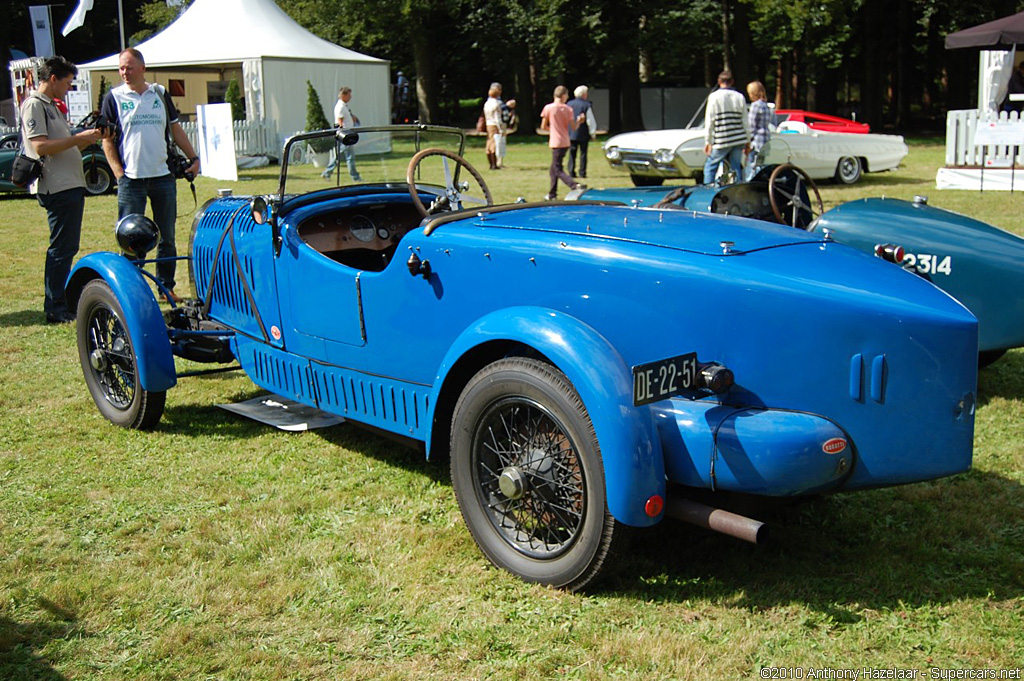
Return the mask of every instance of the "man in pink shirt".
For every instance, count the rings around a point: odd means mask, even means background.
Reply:
[[[572,109],[566,104],[568,97],[568,91],[565,86],[560,85],[555,88],[553,102],[546,105],[541,114],[541,128],[549,131],[549,146],[552,152],[552,161],[549,169],[550,183],[549,193],[545,196],[545,200],[555,200],[559,178],[572,189],[581,186],[565,173],[563,166],[564,159],[570,146],[569,129],[575,130],[584,115],[575,116]]]

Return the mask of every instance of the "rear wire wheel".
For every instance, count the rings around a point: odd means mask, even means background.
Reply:
[[[579,589],[599,575],[611,546],[616,524],[607,508],[603,464],[592,422],[575,389],[563,374],[548,364],[528,358],[505,358],[486,367],[470,380],[455,406],[451,442],[451,472],[453,485],[462,515],[476,543],[491,562],[525,580],[568,590]]]
[[[117,299],[105,281],[97,279],[86,284],[79,300],[77,311],[77,337],[80,360],[86,383],[93,399],[102,415],[116,425],[131,429],[150,429],[159,421],[164,409],[166,392],[154,392],[143,390],[140,380],[136,350],[124,321],[125,315]]]

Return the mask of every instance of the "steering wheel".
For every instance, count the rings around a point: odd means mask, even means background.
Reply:
[[[482,176],[469,162],[454,152],[437,148],[423,149],[412,157],[407,172],[407,181],[411,197],[416,208],[425,217],[445,211],[461,210],[468,207],[466,203],[488,206],[495,205],[492,196]],[[444,186],[440,193],[433,189],[425,189],[429,192],[437,194],[437,198],[428,206],[423,205],[415,180],[422,162],[430,156],[439,156],[442,162]],[[469,195],[470,183],[466,182],[459,183],[458,178],[461,171],[460,167],[464,167],[483,193],[483,198]],[[454,173],[449,161],[455,162]]]
[[[822,199],[816,184],[804,170],[793,164],[785,163],[776,167],[769,177],[768,188],[768,195],[774,216],[779,223],[797,228],[804,229],[819,215],[824,212]],[[795,175],[795,185],[791,191],[785,184],[783,174],[790,171]],[[809,204],[804,200],[808,192],[803,191],[803,185],[808,185],[816,201],[817,212],[815,212],[813,203]],[[784,211],[790,211],[788,221],[784,216]]]

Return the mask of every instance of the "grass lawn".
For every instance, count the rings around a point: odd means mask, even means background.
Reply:
[[[42,267],[47,236],[44,213],[32,198],[0,198],[0,544],[0,679],[631,679],[813,678],[809,669],[922,669],[917,678],[932,678],[929,668],[1010,669],[1024,666],[1024,353],[1016,350],[980,374],[974,469],[956,477],[898,488],[822,498],[769,513],[775,540],[762,549],[670,521],[637,536],[615,576],[580,596],[529,585],[488,565],[462,524],[444,462],[424,462],[419,455],[348,424],[301,434],[280,432],[231,415],[214,405],[260,394],[240,372],[183,380],[168,394],[165,416],[153,432],[127,432],[102,419],[87,393],[78,363],[74,327],[42,324]],[[855,187],[823,186],[828,206],[864,196],[930,197],[931,202],[1023,234],[1024,194],[934,190],[934,177],[944,155],[941,139],[912,140],[912,153],[898,172],[868,175]],[[488,172],[481,139],[473,139],[467,156],[483,173],[499,202],[545,195],[549,152],[542,138],[512,137],[505,170]],[[87,199],[82,251],[113,250],[114,196]],[[274,191],[277,168],[250,171],[236,184],[199,178],[199,204],[229,185],[238,195]],[[611,170],[593,144],[588,184],[619,187],[629,179]],[[193,198],[180,184],[179,251],[187,245]]]

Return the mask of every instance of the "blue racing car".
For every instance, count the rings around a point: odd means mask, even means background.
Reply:
[[[494,564],[530,581],[576,590],[600,575],[622,526],[649,527],[669,514],[754,540],[759,523],[693,502],[696,493],[739,492],[771,498],[848,491],[926,480],[965,471],[971,463],[976,381],[977,321],[966,308],[924,279],[818,234],[738,217],[668,209],[647,210],[592,201],[495,206],[481,175],[462,158],[463,138],[459,130],[426,126],[393,126],[301,134],[286,142],[279,193],[271,196],[222,196],[204,204],[194,221],[187,258],[194,287],[191,299],[162,306],[160,289],[145,264],[112,252],[88,254],[75,265],[67,291],[77,308],[79,354],[88,390],[103,416],[123,428],[153,428],[177,379],[176,357],[240,368],[260,387],[418,444],[428,456],[449,454],[453,488],[466,523],[479,548]],[[354,160],[362,182],[324,186],[316,169],[288,164],[293,147],[323,141]],[[138,257],[152,248],[156,232],[137,216],[119,227],[120,246]]]

